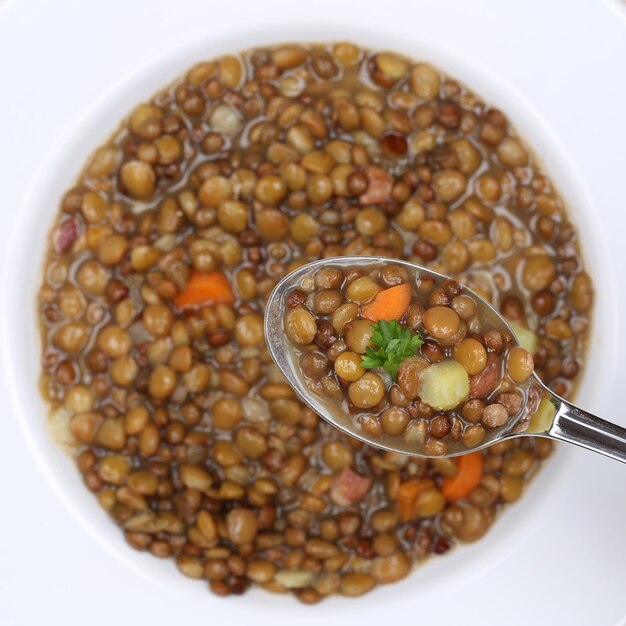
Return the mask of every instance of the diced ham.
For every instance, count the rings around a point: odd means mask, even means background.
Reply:
[[[393,185],[393,179],[391,175],[383,169],[378,167],[370,166],[366,168],[365,173],[368,179],[368,189],[359,198],[361,205],[372,204],[378,204],[389,201]]]
[[[469,398],[484,398],[490,395],[495,389],[498,383],[500,377],[499,366],[499,358],[494,354],[489,354],[486,367],[478,374],[469,377],[470,389]]]
[[[372,484],[371,479],[363,476],[346,467],[342,471],[336,478],[331,489],[331,499],[337,504],[341,506],[347,506],[360,501],[368,492]]]
[[[59,254],[64,254],[69,251],[72,245],[78,236],[78,226],[77,222],[74,218],[70,218],[61,223],[56,229],[53,236],[53,243],[55,251]]]

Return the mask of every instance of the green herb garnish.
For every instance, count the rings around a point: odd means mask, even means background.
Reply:
[[[382,320],[372,325],[373,333],[371,342],[377,349],[368,346],[362,360],[361,366],[368,369],[382,367],[395,379],[401,362],[410,357],[415,355],[415,351],[423,344],[423,340],[419,334],[413,334],[411,330],[401,326],[396,319],[389,322]]]

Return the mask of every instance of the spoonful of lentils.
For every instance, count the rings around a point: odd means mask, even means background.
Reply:
[[[300,267],[283,278],[269,297],[265,315],[265,337],[273,359],[297,395],[316,413],[346,433],[379,448],[422,457],[453,457],[475,451],[507,438],[532,435],[567,441],[626,463],[626,430],[583,411],[549,390],[534,373],[532,333],[522,328],[513,328],[491,304],[474,291],[447,276],[408,261],[378,257],[339,257],[319,260]]]

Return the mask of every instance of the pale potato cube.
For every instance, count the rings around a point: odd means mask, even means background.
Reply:
[[[469,377],[464,367],[456,361],[449,359],[438,363],[433,364],[420,372],[420,396],[421,400],[436,410],[449,410],[455,408],[469,396]]]
[[[277,572],[274,577],[277,582],[287,588],[301,588],[310,585],[314,578],[314,574],[312,572],[303,570],[286,570]]]
[[[514,322],[509,322],[510,325],[520,346],[528,351],[532,356],[536,353],[538,346],[538,336],[533,331]]]
[[[540,403],[537,411],[532,418],[527,431],[530,432],[544,433],[550,430],[556,414],[556,408],[548,397],[543,397]]]

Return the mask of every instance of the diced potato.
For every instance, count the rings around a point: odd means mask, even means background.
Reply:
[[[314,578],[314,574],[312,572],[303,570],[285,570],[277,572],[274,576],[275,580],[285,587],[290,588],[301,588],[310,585]]]
[[[78,442],[71,432],[70,424],[72,413],[65,408],[61,407],[49,415],[46,425],[55,442],[65,448],[69,454],[73,454]]]
[[[421,400],[436,410],[449,410],[455,407],[467,398],[469,394],[469,377],[464,367],[459,363],[451,359],[433,364],[420,372],[420,396]]]
[[[556,412],[556,408],[549,398],[544,397],[540,403],[537,411],[531,420],[527,432],[543,433],[548,431],[553,423]]]
[[[509,323],[515,334],[520,346],[525,349],[533,355],[536,353],[538,346],[538,336],[533,331],[514,322],[509,322]]]

